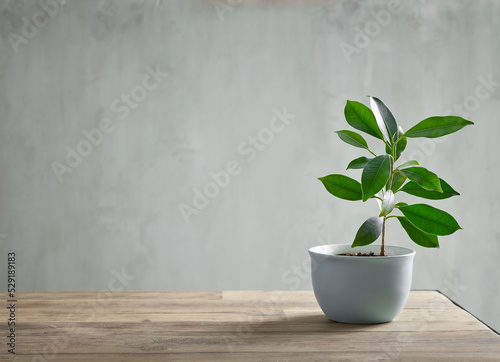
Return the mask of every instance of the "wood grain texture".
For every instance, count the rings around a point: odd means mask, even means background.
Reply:
[[[412,291],[404,309],[393,322],[375,325],[349,325],[332,322],[323,315],[311,291],[209,291],[205,292],[121,292],[111,293],[63,292],[53,293],[26,292],[17,294],[16,361],[47,361],[51,360],[72,361],[101,360],[112,361],[152,360],[205,361],[262,360],[285,361],[324,360],[358,361],[387,360],[419,361],[423,359],[449,361],[500,361],[500,337],[467,312],[455,305],[440,293],[433,291]],[[0,359],[11,359],[4,346]]]

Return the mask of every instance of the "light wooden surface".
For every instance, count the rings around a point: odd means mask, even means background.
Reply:
[[[245,360],[297,361],[328,360],[353,361],[398,360],[405,361],[439,360],[448,361],[500,361],[500,337],[466,311],[456,306],[440,293],[433,291],[412,291],[404,310],[393,322],[376,325],[347,325],[330,321],[322,313],[311,291],[285,291],[273,292],[251,291],[203,292],[129,292],[101,293],[79,292],[49,293],[29,292],[17,293],[17,308],[16,361],[86,361],[91,360],[114,361],[162,361],[167,360],[190,361],[222,361]],[[7,359],[6,344],[2,340],[1,357]]]

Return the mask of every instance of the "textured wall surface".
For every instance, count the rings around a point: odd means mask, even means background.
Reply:
[[[342,115],[346,99],[366,102],[366,94],[378,96],[390,107],[404,129],[431,115],[458,114],[477,123],[438,142],[419,139],[410,141],[406,158],[414,158],[449,182],[462,196],[432,204],[453,214],[464,229],[442,239],[439,251],[416,248],[413,288],[438,289],[500,331],[500,235],[496,227],[500,216],[498,153],[500,90],[500,2],[496,1],[250,1],[41,1],[0,1],[0,6],[0,249],[3,260],[10,249],[17,253],[19,290],[51,291],[120,289],[135,290],[310,289],[307,248],[321,243],[350,243],[361,222],[378,211],[375,201],[366,205],[335,199],[326,192],[316,177],[343,172],[348,162],[364,153],[342,143],[332,131],[348,128]],[[412,246],[397,222],[388,224],[388,243]],[[6,286],[6,260],[0,261],[1,284]],[[360,174],[355,170],[346,173],[355,178]]]

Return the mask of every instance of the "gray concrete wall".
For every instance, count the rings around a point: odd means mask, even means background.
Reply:
[[[37,1],[0,1],[0,216],[1,284],[6,286],[6,252],[14,249],[18,263],[18,289],[44,291],[123,289],[132,290],[310,289],[307,248],[317,244],[350,242],[362,221],[378,212],[375,202],[365,205],[335,199],[325,191],[316,177],[343,171],[350,160],[364,153],[342,143],[332,131],[347,128],[342,112],[346,99],[366,102],[365,94],[376,95],[390,106],[404,130],[430,115],[454,113],[472,120],[477,124],[438,142],[411,139],[406,158],[414,158],[452,184],[463,196],[432,204],[451,212],[465,229],[442,239],[439,251],[417,247],[413,288],[438,289],[500,331],[500,267],[500,235],[496,228],[500,214],[498,151],[500,91],[500,1],[318,1],[312,2],[272,1],[66,1],[42,7]],[[388,224],[388,243],[412,246],[397,223]],[[211,182],[229,167],[229,177],[218,180],[224,188]],[[205,201],[194,189],[210,195]]]

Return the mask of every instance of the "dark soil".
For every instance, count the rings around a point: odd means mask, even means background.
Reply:
[[[365,253],[360,252],[356,253],[349,253],[339,254],[337,255],[346,256],[359,256],[368,257],[373,256],[377,257],[381,255],[379,255],[374,253],[375,252]]]

